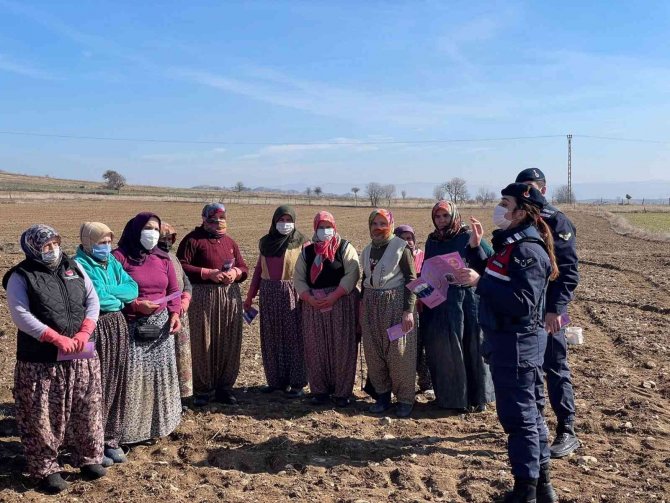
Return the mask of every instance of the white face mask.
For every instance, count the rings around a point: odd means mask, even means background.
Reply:
[[[42,262],[46,264],[53,264],[59,259],[60,255],[60,246],[54,246],[53,249],[47,252],[42,252],[41,255]]]
[[[333,228],[327,228],[323,229],[319,228],[321,229],[317,229],[317,237],[319,241],[326,241],[332,238],[335,234],[335,229]]]
[[[140,243],[147,251],[151,251],[157,244],[159,240],[160,234],[158,230],[146,229],[141,231]]]
[[[296,225],[292,222],[277,222],[275,227],[279,233],[283,235],[287,235],[291,233],[294,229]]]
[[[504,207],[499,205],[495,207],[493,215],[493,221],[494,225],[503,230],[507,229],[511,225],[512,221],[508,220],[505,216],[509,211]]]

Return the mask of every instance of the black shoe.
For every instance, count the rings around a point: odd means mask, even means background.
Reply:
[[[335,397],[334,396],[333,401],[336,407],[341,408],[347,407],[350,403],[349,398],[341,397]]]
[[[378,395],[375,403],[368,409],[371,413],[375,414],[379,414],[385,411],[391,407],[391,392],[387,392],[385,393],[378,393]]]
[[[548,462],[540,466],[540,473],[536,491],[536,495],[537,503],[557,503],[559,499],[550,481],[550,471],[549,464]]]
[[[236,405],[238,402],[236,398],[231,391],[225,390],[217,390],[215,394],[215,400],[220,403],[228,405]]]
[[[398,418],[406,418],[410,416],[412,412],[413,408],[413,404],[399,402],[399,403],[396,404],[396,409],[395,413]]]
[[[115,463],[123,463],[127,462],[127,457],[122,448],[121,447],[115,449],[107,446],[104,450],[104,455]]]
[[[260,388],[260,392],[266,394],[272,393],[278,389],[272,386],[268,385],[265,385]]]
[[[570,423],[558,426],[557,435],[550,447],[551,458],[556,458],[554,459],[565,457],[580,447],[580,443],[575,434],[573,425]]]
[[[100,464],[89,464],[81,467],[80,470],[84,477],[90,480],[94,480],[102,477],[106,475],[107,470]]]
[[[317,406],[324,405],[329,402],[329,398],[328,394],[315,394],[310,397],[309,404]]]
[[[470,409],[471,414],[472,413],[481,413],[486,411],[487,409],[487,405],[485,404],[479,404],[481,405],[473,406]]]
[[[198,394],[193,397],[192,404],[195,407],[203,407],[209,404],[210,398],[209,394]]]
[[[63,479],[60,473],[53,473],[41,479],[39,486],[42,490],[50,494],[56,494],[68,488],[68,483]]]
[[[512,491],[506,494],[502,501],[504,503],[537,503],[536,495],[537,479],[525,479],[515,478],[514,486]]]
[[[284,391],[284,392],[287,398],[294,399],[300,398],[304,397],[305,394],[303,389],[301,388],[293,388],[289,389]]]

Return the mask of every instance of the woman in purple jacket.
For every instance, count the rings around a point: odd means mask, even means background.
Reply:
[[[174,267],[167,253],[157,247],[160,234],[160,218],[152,213],[144,212],[137,215],[126,224],[114,256],[138,285],[139,297],[124,308],[129,324],[130,342],[127,375],[125,416],[121,443],[137,443],[168,435],[176,428],[180,421],[182,411],[176,361],[174,334],[180,330],[180,291]]]

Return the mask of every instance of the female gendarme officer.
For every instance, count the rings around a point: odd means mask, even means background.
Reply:
[[[514,489],[505,497],[504,502],[554,502],[559,500],[549,480],[549,465],[550,453],[547,441],[547,429],[542,412],[544,407],[544,391],[542,366],[547,342],[547,333],[544,327],[545,297],[548,282],[556,278],[558,274],[551,232],[539,215],[547,201],[537,189],[521,183],[513,183],[501,191],[503,199],[495,209],[493,221],[500,229],[493,232],[494,255],[490,258],[478,257],[474,248],[470,248],[471,256],[469,260],[474,269],[459,269],[456,280],[464,284],[477,285],[477,293],[480,297],[479,318],[485,336],[483,352],[490,366],[497,402],[498,417],[508,437],[508,452],[515,480]],[[472,218],[473,233],[477,236],[471,246],[483,235],[482,225]]]

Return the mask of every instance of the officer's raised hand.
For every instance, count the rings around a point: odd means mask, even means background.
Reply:
[[[469,240],[469,246],[472,248],[476,248],[480,246],[484,231],[481,223],[475,217],[471,216],[469,219],[471,224],[471,232]]]

